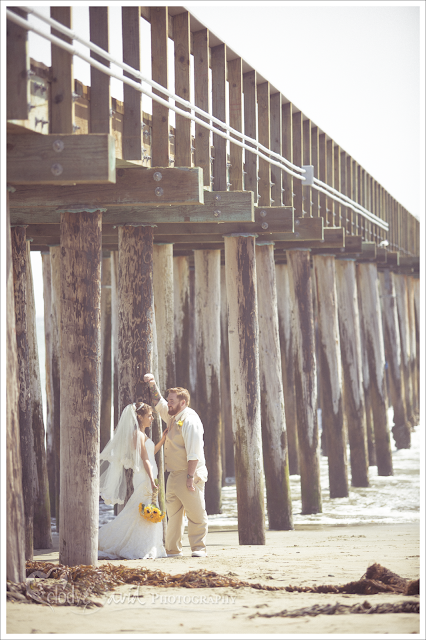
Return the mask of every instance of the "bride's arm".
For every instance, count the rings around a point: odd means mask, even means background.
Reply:
[[[152,466],[149,459],[145,445],[145,439],[139,431],[140,443],[141,447],[140,454],[143,464],[149,478],[151,485],[153,491],[157,489],[155,482],[153,477]]]
[[[165,442],[166,436],[168,432],[168,428],[166,428],[163,432],[163,434],[161,440],[155,445],[154,454],[156,454],[161,448]]]

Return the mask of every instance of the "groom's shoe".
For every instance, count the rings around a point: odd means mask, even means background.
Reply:
[[[202,550],[197,550],[192,552],[192,557],[207,557],[207,553],[206,550],[200,549]]]
[[[178,557],[183,557],[183,555],[180,551],[180,553],[174,553],[176,554],[171,553],[167,553],[167,557],[169,558]]]

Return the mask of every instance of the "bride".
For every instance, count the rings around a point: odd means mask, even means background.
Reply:
[[[153,418],[151,406],[143,403],[135,403],[125,407],[113,436],[100,455],[100,494],[106,504],[124,504],[127,487],[125,473],[125,469],[133,469],[133,479],[134,491],[124,508],[114,519],[99,529],[99,558],[118,559],[116,558],[141,559],[167,557],[163,544],[163,530],[162,523],[149,522],[140,515],[139,505],[153,502],[153,495],[157,490],[155,481],[158,471],[154,456],[164,443],[167,429],[163,433],[161,440],[154,447],[154,442],[145,434],[145,430],[151,425]]]

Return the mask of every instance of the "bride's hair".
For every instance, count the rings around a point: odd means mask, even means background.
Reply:
[[[136,414],[142,417],[143,416],[147,414],[150,409],[152,412],[152,407],[149,405],[141,401],[139,401],[135,403],[135,406]]]

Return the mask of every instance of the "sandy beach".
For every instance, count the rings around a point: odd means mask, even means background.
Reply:
[[[195,589],[148,587],[135,587],[125,585],[98,599],[104,607],[88,609],[74,606],[51,607],[34,604],[7,603],[6,634],[82,634],[86,635],[187,634],[302,635],[335,634],[339,635],[424,634],[423,616],[411,613],[323,615],[296,617],[264,617],[260,614],[274,614],[317,605],[334,604],[353,605],[367,600],[371,605],[419,600],[419,596],[381,593],[370,596],[266,591],[245,587],[239,589],[228,587]],[[272,586],[289,586],[341,585],[360,579],[371,564],[378,563],[404,578],[413,579],[420,577],[420,524],[398,524],[390,525],[364,524],[340,526],[297,525],[292,532],[267,531],[265,546],[239,546],[237,528],[210,529],[208,537],[208,558],[192,559],[186,535],[184,541],[184,557],[143,561],[116,560],[114,564],[160,570],[174,575],[197,569],[207,569],[240,580]],[[58,562],[57,539],[55,534],[55,549],[35,551],[34,560]]]

